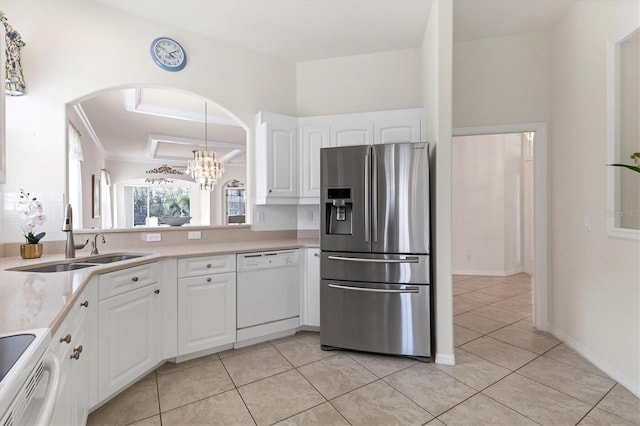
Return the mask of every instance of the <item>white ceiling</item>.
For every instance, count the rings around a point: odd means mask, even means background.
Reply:
[[[260,52],[296,61],[303,61],[420,47],[433,0],[162,0],[92,0],[99,3],[158,22]],[[453,0],[454,42],[548,30],[577,0]]]

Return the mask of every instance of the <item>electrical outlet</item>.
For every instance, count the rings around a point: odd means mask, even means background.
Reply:
[[[257,222],[259,223],[263,223],[265,219],[265,215],[263,211],[258,211],[257,214]]]
[[[589,231],[593,230],[592,229],[592,220],[591,216],[585,215],[584,218],[584,230]]]
[[[314,218],[314,212],[312,210],[308,210],[310,211],[307,211],[307,221],[309,222],[313,222]]]
[[[201,239],[201,232],[199,231],[192,231],[188,232],[188,239],[191,240],[197,239]]]
[[[466,254],[465,256],[465,260],[468,261],[472,260],[471,259],[471,255],[470,254]]]
[[[152,242],[161,241],[162,237],[163,236],[159,233],[151,233],[145,235],[146,237],[146,241],[148,242]]]

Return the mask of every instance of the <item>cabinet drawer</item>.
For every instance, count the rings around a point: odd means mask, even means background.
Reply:
[[[178,277],[189,277],[213,274],[232,272],[236,272],[236,258],[235,254],[231,254],[225,255],[208,256],[185,258],[178,259]]]
[[[160,274],[160,266],[156,263],[152,263],[129,268],[100,275],[99,280],[99,300],[101,300],[145,286],[158,281]]]

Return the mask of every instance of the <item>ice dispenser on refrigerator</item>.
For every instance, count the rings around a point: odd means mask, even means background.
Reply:
[[[351,188],[327,188],[325,204],[326,212],[325,218],[326,222],[326,234],[332,234],[351,235],[353,226],[353,201],[351,198]]]

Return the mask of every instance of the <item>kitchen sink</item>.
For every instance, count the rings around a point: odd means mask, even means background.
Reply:
[[[71,260],[62,261],[55,263],[40,264],[11,268],[7,269],[7,271],[17,271],[43,273],[49,273],[69,271],[118,262],[148,256],[150,253],[120,253],[118,254],[113,254],[101,255],[93,257],[82,258]]]
[[[83,262],[90,263],[104,264],[116,262],[133,259],[149,255],[147,254],[118,254],[116,255],[107,255],[94,258],[84,259]]]
[[[95,264],[83,263],[63,263],[61,264],[53,264],[41,266],[26,267],[20,268],[14,268],[9,270],[16,270],[28,272],[38,272],[42,273],[59,272],[70,271],[89,267],[96,266]]]

